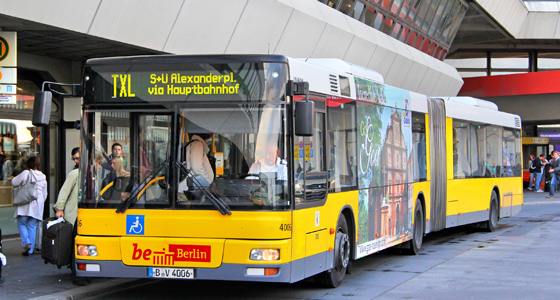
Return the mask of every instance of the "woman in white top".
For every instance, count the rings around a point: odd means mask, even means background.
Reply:
[[[42,172],[38,170],[39,166],[39,157],[30,157],[25,164],[25,170],[12,179],[12,186],[18,186],[27,181],[29,176],[31,176],[31,181],[37,182],[36,187],[38,194],[37,200],[35,200],[27,204],[19,206],[17,208],[14,215],[17,219],[18,227],[22,242],[22,255],[27,256],[33,252],[35,246],[37,222],[42,220],[44,204],[47,196],[47,184],[46,177]]]

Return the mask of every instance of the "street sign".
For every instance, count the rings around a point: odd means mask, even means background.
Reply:
[[[17,82],[17,68],[0,67],[0,84],[16,84]]]
[[[16,103],[16,95],[0,95],[0,104],[11,104],[15,105]]]
[[[17,32],[10,32],[0,31],[0,66],[15,67],[17,66]]]
[[[0,85],[0,94],[16,94],[16,85]]]

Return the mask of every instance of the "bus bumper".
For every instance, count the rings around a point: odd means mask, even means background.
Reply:
[[[293,262],[279,265],[269,265],[223,264],[216,268],[192,268],[194,272],[193,280],[217,280],[240,281],[273,282],[277,282],[288,283],[292,282],[290,274]],[[142,266],[129,266],[125,265],[120,261],[106,261],[84,260],[76,259],[77,264],[85,264],[85,269],[90,271],[83,271],[76,267],[76,275],[79,277],[110,277],[133,278],[150,278],[150,267]],[[278,273],[275,275],[248,275],[248,268],[278,268]]]

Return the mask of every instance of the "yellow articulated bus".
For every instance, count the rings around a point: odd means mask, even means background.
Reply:
[[[175,278],[275,282],[292,283],[313,276],[326,286],[335,287],[342,282],[353,261],[386,248],[399,245],[414,254],[420,251],[424,234],[454,226],[478,223],[493,231],[499,219],[516,213],[522,204],[520,117],[498,111],[494,104],[471,98],[432,98],[383,84],[383,78],[376,72],[335,59],[295,59],[277,55],[173,56],[88,59],[84,70],[83,97],[81,192],[75,249],[77,276],[89,277]],[[120,145],[123,153],[111,152],[115,145]]]

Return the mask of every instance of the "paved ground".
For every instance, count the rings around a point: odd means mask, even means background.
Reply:
[[[439,264],[426,273],[422,269],[411,273],[411,277],[397,285],[400,287],[369,295],[381,299],[442,299],[455,298],[460,291],[470,287],[488,286],[488,291],[499,291],[503,298],[524,299],[553,299],[558,297],[558,292],[557,283],[559,273],[560,257],[556,254],[559,244],[557,237],[560,233],[560,215],[551,216],[546,220],[534,220],[530,226],[516,226],[510,231],[503,232],[498,240],[484,242],[475,249],[458,256],[451,254],[445,264]],[[93,279],[91,285],[80,287],[73,285],[70,270],[66,268],[58,269],[52,265],[45,265],[39,253],[27,257],[21,256],[21,241],[17,238],[3,240],[3,253],[7,256],[8,264],[2,268],[2,274],[0,286],[0,299],[76,299],[94,297],[108,291],[112,291],[146,282],[142,280],[122,279]],[[560,198],[546,199],[546,193],[525,192],[525,205],[560,204]],[[525,274],[509,274],[501,267],[505,264],[515,264],[524,268],[515,268],[527,270]],[[535,298],[533,294],[518,294],[524,285],[532,285],[527,291],[541,290],[543,294]],[[495,286],[492,282],[502,282],[509,280],[509,284]],[[369,281],[373,279],[363,274],[359,278]],[[485,298],[486,293],[479,295],[470,295],[476,298]],[[400,263],[406,265],[405,259],[401,258]],[[334,296],[337,290],[329,290]],[[506,224],[516,219],[511,217]],[[384,272],[385,278],[391,273]],[[413,295],[409,291],[415,291]]]

